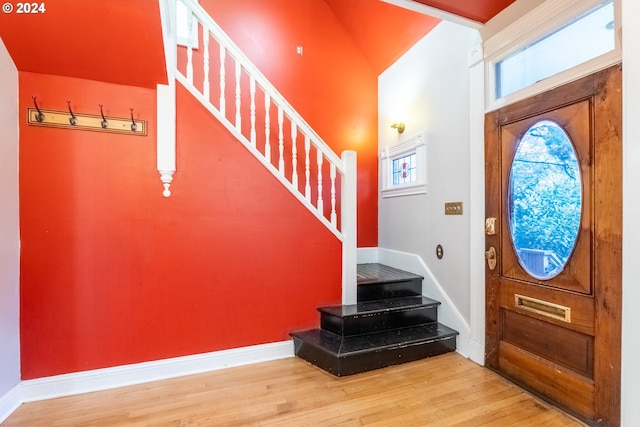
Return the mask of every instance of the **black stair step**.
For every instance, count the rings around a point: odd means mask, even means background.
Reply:
[[[416,360],[441,354],[455,350],[457,332],[439,323],[422,325],[385,331],[362,335],[344,337],[322,329],[316,329],[297,332],[291,334],[294,340],[294,349],[297,356],[336,376],[344,376],[372,370]]]
[[[381,264],[372,263],[370,264],[358,264],[357,269],[357,298],[358,302],[413,296],[420,296],[422,293],[422,285],[423,277],[415,274]]]
[[[420,325],[421,324],[437,322],[437,309],[440,304],[439,302],[423,296],[397,298],[362,302],[354,305],[330,306],[317,308],[321,314],[321,328],[337,334],[347,336],[363,334],[379,331]]]

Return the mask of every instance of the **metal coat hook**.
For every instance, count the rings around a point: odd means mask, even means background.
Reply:
[[[137,128],[137,124],[135,122],[133,114],[133,108],[130,108],[131,116],[131,122],[132,122],[131,126],[131,130],[134,132],[136,132]]]
[[[77,123],[77,119],[71,108],[70,103],[72,102],[69,100],[67,100],[68,108],[68,110],[71,116],[69,119],[69,122],[70,124],[75,126]]]
[[[108,125],[108,122],[105,117],[103,111],[103,105],[101,104],[99,104],[101,116],[102,117],[101,126],[104,129],[106,129]]]
[[[33,101],[36,109],[37,110],[36,119],[39,122],[43,122],[43,121],[45,117],[44,115],[39,108],[35,96],[32,96]]]

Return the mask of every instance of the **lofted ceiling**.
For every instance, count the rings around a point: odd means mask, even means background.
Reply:
[[[376,75],[380,74],[403,55],[406,51],[435,27],[441,20],[429,16],[411,11],[382,1],[360,0],[325,0],[337,18],[367,59]]]
[[[516,0],[412,0],[412,1],[438,9],[484,24]]]
[[[166,82],[160,13],[158,0],[56,0],[43,3],[46,7],[45,12],[26,14],[0,13],[0,36],[19,71],[58,75],[128,85],[153,88],[157,84]],[[440,20],[379,0],[324,0],[371,64],[373,71],[380,73],[399,58],[404,52],[433,28]],[[483,23],[485,23],[515,0],[411,0],[416,2]],[[395,34],[392,39],[387,34]]]

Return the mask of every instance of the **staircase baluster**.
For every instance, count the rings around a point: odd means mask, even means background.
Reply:
[[[236,59],[235,66],[236,90],[236,117],[235,121],[236,123],[236,127],[241,133],[241,110],[240,112],[241,104],[241,66],[240,62]]]
[[[251,100],[250,109],[250,118],[251,122],[250,139],[251,144],[255,149],[256,145],[256,108],[255,101],[256,89],[256,85],[255,78],[251,75],[250,82],[250,96]]]
[[[310,182],[310,139],[308,135],[305,135],[305,199],[309,202],[311,197]]]
[[[282,106],[278,106],[278,117],[279,139],[279,169],[280,173],[284,175],[284,160],[283,156],[284,152],[284,144],[283,121],[283,111],[281,107]]]
[[[270,141],[270,95],[267,93],[265,93],[265,157],[271,165]]]
[[[260,160],[284,185],[290,189],[303,204],[343,242],[343,303],[350,304],[355,303],[356,276],[355,272],[356,234],[355,216],[356,208],[356,164],[355,151],[344,152],[342,158],[335,154],[252,63],[195,0],[183,0],[188,7],[188,34],[198,33],[200,24],[203,28],[203,69],[204,74],[202,92],[193,85],[193,52],[196,40],[187,39],[187,55],[186,76],[180,69],[176,69],[176,79],[207,107],[212,107],[211,112],[248,148],[257,155],[257,119],[256,94],[257,88],[264,93],[265,116],[264,157],[258,156]],[[211,80],[211,53],[209,49],[212,42],[218,44],[220,60],[220,101],[217,109],[211,105]],[[226,112],[226,57],[235,61],[235,125]],[[279,172],[275,169],[271,151],[271,121],[270,110],[272,102],[278,109]],[[285,143],[284,126],[285,115],[290,124],[292,146],[291,151],[292,170],[290,183],[285,176],[286,164],[284,160]],[[323,204],[323,168],[324,156],[329,161],[331,206],[326,216]],[[305,161],[304,166],[305,170],[304,197],[300,190],[297,146],[298,132],[304,137]],[[317,184],[318,197],[315,206],[312,193],[310,156],[312,148],[317,155]],[[250,106],[241,112],[241,89],[243,71],[249,77]],[[250,119],[249,135],[242,134],[242,114],[246,114],[244,120]],[[341,213],[340,225],[343,230],[337,228],[337,208],[339,204]],[[338,183],[342,186],[339,193],[335,187]]]
[[[336,166],[332,163],[330,163],[330,168],[331,190],[331,210],[330,219],[332,226],[336,226],[337,221],[336,206],[336,187],[335,183],[336,179]]]
[[[205,98],[209,103],[210,90],[209,73],[210,64],[209,51],[209,37],[210,39],[209,31],[203,28],[204,56],[204,71],[203,94]]]
[[[222,116],[227,117],[225,112],[226,108],[225,89],[226,71],[225,65],[226,55],[226,48],[222,45],[220,45],[220,106],[219,110]]]
[[[211,60],[211,43],[219,44],[220,68],[220,99],[219,108],[212,112],[249,148],[257,149],[258,141],[257,129],[258,121],[257,90],[263,91],[265,108],[264,162],[268,161],[272,170],[283,183],[291,183],[291,191],[297,191],[297,195],[314,213],[318,218],[338,236],[342,238],[337,227],[337,207],[343,201],[336,198],[344,196],[334,187],[344,180],[344,160],[338,158],[281,96],[226,36],[210,17],[192,0],[184,1],[189,4],[188,27],[192,35],[202,24],[203,62],[200,69],[204,72],[201,91],[193,85],[194,72],[193,67],[198,58],[194,53],[197,42],[193,39],[187,40],[187,66],[186,74],[178,74],[181,80],[190,91],[204,103],[211,103],[210,97],[214,95],[211,89],[211,73],[213,64]],[[235,117],[231,119],[231,112],[226,112],[226,82],[228,57],[234,61],[235,81]],[[278,149],[277,172],[273,166],[277,166],[271,152],[271,127],[275,132],[275,123],[271,123],[271,105],[277,108]],[[325,214],[323,189],[324,161],[325,156],[329,163],[330,181],[331,189],[324,189],[331,198],[331,205]],[[305,157],[304,162],[304,194],[302,194],[298,169],[298,142],[299,138],[304,138]],[[242,108],[242,93],[243,75],[246,71],[249,87],[249,106]],[[291,177],[287,179],[285,154],[288,135],[291,135]],[[311,149],[317,154],[318,177],[311,178]],[[242,122],[249,119],[250,123],[244,123],[247,128],[246,137],[243,133]],[[318,196],[316,201],[311,187],[317,185]],[[312,185],[311,179],[318,179]],[[290,130],[285,130],[286,126],[290,126]]]
[[[318,176],[318,191],[317,208],[320,213],[324,216],[323,204],[322,191],[322,171],[323,157],[323,153],[319,150],[317,150],[317,154]]]
[[[291,124],[292,153],[292,183],[297,191],[299,191],[298,175],[297,170],[297,148],[296,144],[297,136],[297,127],[296,123],[292,121]]]
[[[189,12],[187,23],[188,32],[186,33],[189,35],[187,38],[187,79],[190,84],[193,84],[193,50],[192,43],[193,45],[192,39],[190,36],[192,34],[193,24],[194,16],[193,18],[193,13]]]

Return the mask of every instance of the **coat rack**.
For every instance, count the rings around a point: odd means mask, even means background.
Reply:
[[[28,108],[28,125],[47,126],[70,129],[77,129],[97,131],[121,133],[125,134],[145,136],[147,133],[146,121],[134,119],[133,112],[133,108],[130,108],[131,114],[130,118],[118,118],[105,116],[103,112],[103,104],[99,105],[99,115],[86,114],[82,114],[74,112],[71,107],[71,101],[67,99],[68,111],[57,111],[40,109],[36,101],[36,97],[32,97],[34,104],[34,108]]]

